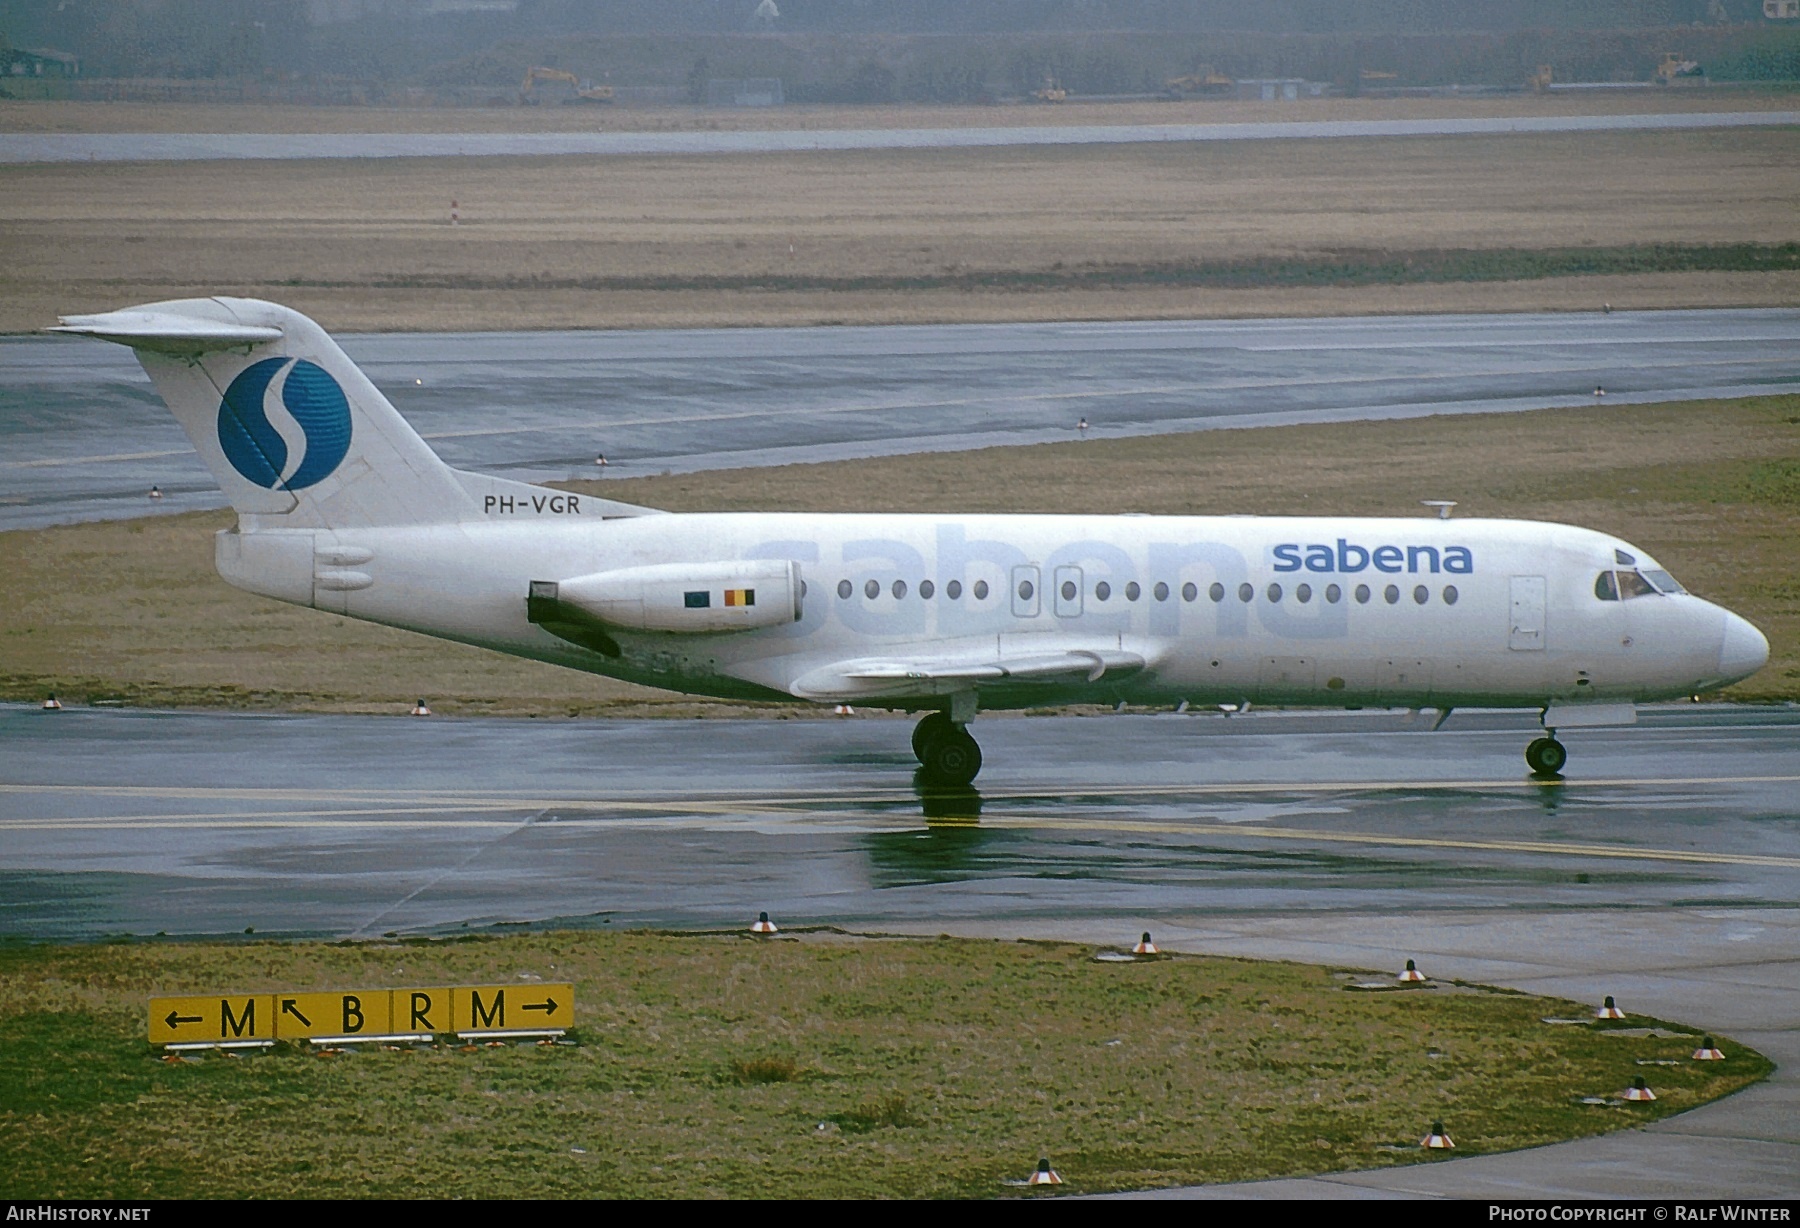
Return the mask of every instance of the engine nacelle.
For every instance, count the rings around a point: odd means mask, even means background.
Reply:
[[[654,565],[601,572],[552,583],[534,582],[530,588],[533,603],[550,602],[618,629],[681,633],[720,633],[786,625],[800,620],[802,609],[800,566],[797,562],[780,560]]]

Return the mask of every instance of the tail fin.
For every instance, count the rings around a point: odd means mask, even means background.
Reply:
[[[493,496],[540,490],[526,485],[453,470],[438,457],[320,326],[302,314],[269,302],[221,297],[161,302],[104,314],[65,317],[54,331],[87,335],[131,346],[234,508],[258,527],[342,529],[365,526],[439,523],[479,519]],[[648,510],[617,503],[606,514],[631,515]]]

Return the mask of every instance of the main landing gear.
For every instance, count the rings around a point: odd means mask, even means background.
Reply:
[[[940,786],[961,787],[969,785],[980,771],[982,758],[979,746],[963,724],[956,724],[947,712],[930,712],[920,720],[912,735],[912,748],[921,765],[922,774],[929,783]]]
[[[1567,749],[1554,737],[1554,730],[1547,736],[1533,740],[1525,750],[1525,759],[1534,777],[1541,779],[1557,779],[1567,761]]]

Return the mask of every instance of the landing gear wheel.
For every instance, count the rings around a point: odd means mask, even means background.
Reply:
[[[1545,779],[1558,777],[1567,761],[1566,747],[1552,737],[1542,737],[1531,742],[1525,750],[1525,759],[1534,776]]]
[[[934,785],[950,787],[964,787],[969,785],[980,771],[982,760],[980,749],[974,738],[963,729],[952,726],[948,732],[927,742],[921,755],[922,774],[928,782]]]
[[[922,764],[926,762],[926,749],[930,742],[954,732],[955,728],[946,712],[936,711],[927,714],[919,721],[912,734],[912,747],[914,755]]]

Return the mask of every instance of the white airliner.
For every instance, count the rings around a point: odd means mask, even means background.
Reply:
[[[923,712],[912,739],[927,783],[966,785],[980,769],[980,750],[966,728],[979,710],[1080,703],[1435,707],[1537,708],[1546,732],[1525,750],[1532,773],[1554,777],[1567,760],[1557,727],[1631,723],[1635,704],[1712,690],[1753,674],[1767,662],[1767,639],[1745,619],[1688,593],[1641,549],[1607,534],[1555,524],[1513,520],[913,514],[676,514],[450,469],[316,323],[265,301],[214,298],[157,303],[105,314],[65,317],[58,330],[130,345],[238,513],[238,526],[216,534],[216,567],[232,585],[281,600],[651,686],[727,698],[863,705]]]

